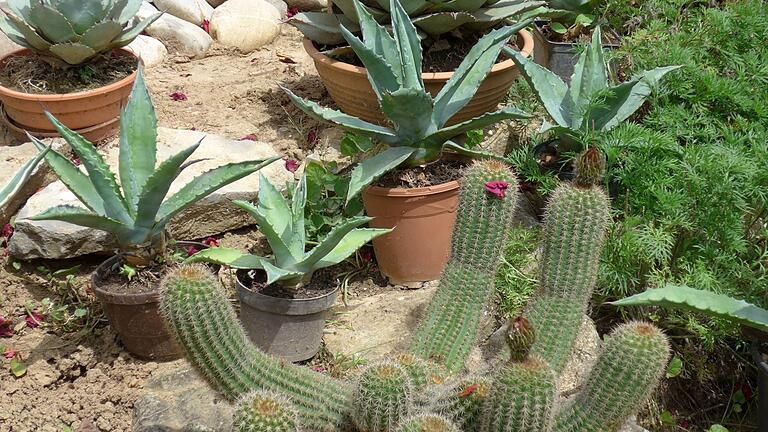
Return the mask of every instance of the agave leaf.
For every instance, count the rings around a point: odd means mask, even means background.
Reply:
[[[412,147],[391,147],[371,158],[365,160],[357,165],[352,171],[346,201],[347,203],[367,186],[377,178],[390,170],[395,168],[419,149]]]
[[[373,218],[362,216],[349,218],[345,220],[340,224],[333,228],[323,240],[307,254],[305,258],[296,265],[296,268],[306,273],[309,273],[319,268],[317,264],[326,258],[330,253],[334,251],[337,247],[351,231],[371,221]],[[337,251],[337,257],[345,252]],[[357,249],[349,251],[348,256]]]
[[[19,169],[5,186],[0,188],[0,207],[4,206],[20,191],[24,184],[34,172],[39,163],[50,150],[50,146],[41,151],[33,158],[28,161]]]
[[[93,48],[79,43],[61,43],[50,46],[49,51],[66,62],[71,65],[76,65],[81,64],[94,57],[97,53]]]
[[[341,22],[344,22],[344,26],[354,32],[359,31],[359,27],[351,22],[339,21],[340,16],[331,14],[324,12],[304,12],[297,14],[290,18],[287,22],[302,32],[307,38],[320,44],[331,45],[337,45],[346,42],[340,31]]]
[[[90,179],[67,158],[54,150],[50,150],[45,156],[46,162],[68,189],[88,208],[95,213],[101,215],[105,215],[104,202],[96,190]],[[34,143],[38,150],[42,151],[46,146],[43,142],[28,134],[29,139]]]
[[[489,24],[499,22],[513,17],[520,18],[523,13],[536,9],[547,4],[543,1],[529,1],[507,0],[502,0],[487,8],[482,8],[473,13],[474,22],[484,24]],[[521,19],[520,22],[524,21]]]
[[[54,8],[65,17],[77,34],[82,35],[92,27],[104,19],[107,14],[105,7],[101,0],[58,0]]]
[[[27,22],[33,26],[36,30],[44,35],[46,39],[55,44],[60,44],[76,40],[77,34],[66,17],[56,10],[49,6],[41,2],[35,4],[30,11],[30,21]]]
[[[202,250],[188,258],[183,262],[186,264],[205,262],[228,266],[237,269],[263,269],[263,262],[266,261],[266,258],[254,255],[244,254],[237,249],[219,247]]]
[[[410,88],[403,88],[392,93],[385,93],[380,100],[382,111],[392,124],[402,143],[410,143],[415,144],[422,140],[430,131],[437,128],[432,122],[433,100],[431,96],[422,89]]]
[[[89,28],[82,37],[80,41],[81,44],[89,46],[96,52],[101,52],[107,48],[112,43],[113,39],[122,33],[122,25],[121,25],[115,21],[104,21]]]
[[[392,92],[400,88],[402,84],[401,79],[395,72],[396,69],[381,56],[377,54],[362,41],[342,26],[341,31],[342,35],[349,44],[366,69],[368,79],[372,87],[378,98],[380,98],[383,92]]]
[[[283,240],[281,233],[278,232],[274,224],[276,221],[269,220],[266,215],[262,214],[259,208],[247,202],[234,199],[233,203],[250,214],[259,226],[259,230],[266,238],[270,246],[275,262],[279,266],[291,266],[303,259],[303,251],[299,255],[294,255],[289,246],[289,242]]]
[[[593,13],[595,9],[599,4],[601,0],[549,0],[548,4],[551,8],[563,10],[573,13],[584,13],[588,14]]]
[[[116,220],[104,216],[98,215],[82,208],[69,205],[61,205],[49,209],[40,214],[34,216],[29,219],[38,221],[45,220],[57,220],[112,233],[119,237],[132,229],[130,227]]]
[[[181,171],[184,163],[197,149],[202,141],[202,139],[195,144],[181,151],[162,162],[158,168],[150,173],[149,177],[144,181],[139,191],[137,191],[137,203],[136,208],[135,225],[141,227],[149,229],[156,229],[155,225],[159,210],[173,182]]]
[[[391,232],[391,229],[354,229],[348,233],[338,242],[334,248],[313,265],[314,269],[319,269],[332,266],[340,263],[353,254],[360,248],[375,238]]]
[[[279,159],[279,155],[265,160],[256,160],[223,165],[208,171],[196,177],[163,203],[158,213],[159,222],[155,227],[163,227],[169,222],[171,218],[191,205],[215,191],[246,176],[251,174]]]
[[[533,89],[537,97],[544,107],[547,112],[557,124],[563,127],[569,127],[571,123],[572,101],[570,98],[568,86],[555,74],[512,49],[508,48],[503,48],[505,54],[512,58],[519,68],[523,76]]]
[[[514,26],[504,27],[488,33],[475,44],[449,80],[435,98],[435,107],[433,115],[433,122],[439,126],[443,125],[454,115],[470,101],[496,61],[502,48],[513,34],[530,23],[525,21]]]
[[[28,42],[26,40],[21,32],[17,30],[14,24],[10,20],[7,16],[0,15],[0,31],[6,34],[10,40],[17,44],[22,46],[22,47],[34,50],[35,48]]]
[[[263,174],[260,174],[257,207],[259,212],[270,224],[286,245],[290,245],[290,241],[295,231],[292,226],[293,216],[284,196],[275,188]]]
[[[613,128],[633,114],[644,102],[664,75],[681,67],[679,66],[671,66],[657,68],[643,73],[630,81],[611,88],[610,93],[602,105],[590,112],[587,118],[589,128],[593,127],[597,130],[607,131]]]
[[[264,271],[267,273],[267,285],[270,285],[276,282],[283,281],[293,281],[301,279],[305,276],[305,273],[298,271],[284,269],[276,266],[266,260],[262,262]]]
[[[114,5],[109,19],[115,20],[124,25],[130,20],[135,17],[141,6],[143,0],[117,0]]]
[[[30,26],[13,13],[5,13],[8,19],[8,23],[12,26],[21,34],[25,41],[35,49],[46,53],[51,46],[51,43],[46,40],[38,34],[35,29]]]
[[[439,2],[435,3],[431,11],[440,12],[473,12],[481,8],[486,2],[486,0],[448,0],[450,1]]]
[[[292,221],[293,235],[288,244],[294,256],[301,256],[304,254],[306,245],[305,218],[305,209],[307,198],[307,187],[306,174],[302,176],[294,191],[293,195],[291,211],[292,215]]]
[[[697,312],[712,316],[724,318],[736,323],[754,328],[768,333],[768,311],[742,300],[737,300],[724,295],[683,286],[671,284],[661,288],[649,289],[642,293],[617,301],[608,303],[617,306],[655,306],[668,307]]]
[[[476,18],[471,13],[465,12],[438,12],[419,16],[412,19],[412,23],[419,29],[431,36],[437,36],[441,34],[447,33],[467,23],[476,21]]]
[[[426,137],[423,141],[425,146],[431,146],[440,145],[452,138],[471,130],[480,129],[507,119],[527,119],[532,117],[531,115],[512,107],[507,107],[494,112],[484,114],[480,116],[449,127],[444,128]]]
[[[21,18],[25,21],[30,20],[30,16],[31,6],[30,0],[7,0],[6,4],[15,15]]]
[[[343,14],[342,16],[347,18],[351,21],[357,23],[359,22],[359,16],[355,4],[355,0],[333,0],[333,6],[341,10]],[[367,5],[361,3],[361,6],[378,22],[389,21],[389,13],[387,10],[383,10]]]
[[[402,0],[400,3],[408,15],[417,15],[421,13],[431,7],[434,7],[434,3],[429,1],[421,0]],[[387,12],[391,14],[391,4],[390,0],[376,0],[379,6]]]
[[[128,45],[150,25],[163,15],[159,12],[154,14],[132,27],[129,27],[112,40],[112,42],[109,46],[109,49],[118,48]]]
[[[380,140],[386,143],[391,143],[396,142],[397,136],[391,129],[371,123],[365,121],[338,111],[322,107],[316,103],[299,97],[285,87],[280,86],[289,96],[292,101],[307,114],[311,117],[317,120],[331,122],[359,134]]]
[[[391,0],[391,7],[392,25],[395,41],[398,48],[397,52],[400,58],[399,64],[391,65],[401,69],[400,76],[402,85],[407,88],[424,89],[422,78],[422,53],[421,42],[417,31],[410,18],[398,0]]]
[[[357,0],[352,0],[359,17],[359,22],[362,34],[362,38],[366,45],[372,49],[374,53],[380,56],[390,65],[396,65],[400,62],[400,58],[396,41],[383,26],[379,25],[365,7]],[[400,68],[394,68],[393,71],[400,71]],[[401,74],[399,77],[401,82],[403,78]]]
[[[131,218],[125,202],[116,181],[115,176],[91,143],[59,122],[55,117],[48,112],[44,113],[79,158],[84,166],[95,189],[104,202],[105,216],[126,223],[131,223]]]
[[[129,209],[133,212],[138,208],[139,196],[142,192],[145,184],[155,169],[157,148],[157,121],[155,111],[145,82],[142,68],[138,68],[135,81],[126,108],[120,113],[119,160],[119,173],[122,187],[125,193],[125,198],[129,205]]]
[[[489,159],[498,160],[508,164],[511,162],[505,157],[491,152],[473,149],[469,149],[456,143],[452,141],[446,141],[443,148],[468,157],[479,160],[484,159]]]
[[[605,89],[608,88],[608,80],[601,42],[601,34],[599,25],[594,31],[591,43],[579,57],[571,78],[570,93],[573,102],[574,112],[572,120],[572,125],[576,127],[581,124],[581,120],[585,115],[589,104],[592,102],[591,97]]]

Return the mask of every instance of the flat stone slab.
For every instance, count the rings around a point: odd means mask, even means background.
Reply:
[[[19,259],[45,258],[50,259],[62,259],[92,253],[112,251],[115,246],[113,238],[105,232],[57,221],[34,221],[27,219],[54,206],[67,204],[82,206],[77,198],[60,181],[56,181],[31,197],[17,215],[15,232],[9,244],[10,254]],[[232,200],[255,200],[259,189],[259,172],[257,172],[222,188],[192,206],[173,219],[168,228],[173,237],[178,240],[197,239],[254,224],[251,217],[231,203]],[[158,128],[158,161],[161,161],[204,138],[200,146],[190,159],[205,159],[184,170],[171,187],[169,197],[190,181],[204,172],[224,164],[271,157],[277,155],[271,145],[262,142],[232,140],[219,136],[192,131]],[[277,187],[282,189],[293,176],[285,170],[280,160],[259,171]],[[105,160],[117,174],[118,146],[109,144],[106,148]]]

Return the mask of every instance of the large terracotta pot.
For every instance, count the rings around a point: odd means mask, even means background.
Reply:
[[[367,215],[373,217],[373,221],[368,225],[373,228],[395,228],[392,232],[374,239],[373,244],[378,264],[382,273],[387,276],[392,284],[407,284],[438,279],[449,258],[451,245],[451,235],[457,212],[459,197],[459,181],[453,181],[429,187],[407,189],[395,188],[369,187],[363,190],[362,196]]]
[[[310,39],[306,38],[303,41],[304,48],[311,57],[322,80],[330,95],[343,112],[377,124],[382,124],[386,121],[381,112],[374,92],[370,85],[365,68],[356,66],[333,59],[321,53]],[[521,75],[513,60],[509,59],[495,64],[473,98],[464,108],[448,121],[448,124],[455,124],[481,115],[496,109],[499,103],[503,101],[511,85]],[[439,73],[423,73],[422,77],[426,88],[434,97],[451,77],[454,72],[441,72]],[[534,48],[534,39],[528,31],[521,30],[516,38],[524,56],[530,56]]]
[[[103,87],[82,92],[63,94],[33,94],[16,91],[0,86],[0,99],[3,105],[4,119],[13,133],[21,139],[25,139],[25,130],[40,138],[58,136],[54,128],[43,112],[47,110],[66,126],[80,133],[92,142],[99,141],[114,135],[119,129],[119,117],[121,110],[126,104],[136,76],[136,71],[124,79]],[[0,59],[0,68],[4,67],[9,59],[16,56],[28,56],[35,55],[32,51],[25,49],[10,54]],[[135,57],[138,64],[139,58],[129,51],[121,49],[115,51],[118,55]]]

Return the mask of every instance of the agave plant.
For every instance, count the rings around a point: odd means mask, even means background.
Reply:
[[[140,266],[147,265],[166,252],[167,237],[164,229],[172,218],[191,205],[218,189],[250,174],[275,161],[280,157],[227,164],[208,171],[196,177],[169,198],[166,197],[173,182],[185,168],[198,161],[186,162],[203,140],[172,156],[156,166],[157,148],[157,123],[154,109],[140,68],[128,102],[120,117],[119,168],[120,186],[102,157],[91,143],[62,124],[48,112],[46,115],[82,163],[86,173],[82,172],[68,159],[54,150],[45,154],[46,161],[61,180],[86,208],[67,205],[56,206],[30,219],[35,220],[58,220],[113,233],[121,250],[130,264]],[[39,148],[44,147],[40,141],[30,136]]]
[[[143,0],[7,0],[7,9],[3,9],[5,16],[0,18],[0,28],[12,41],[37,53],[47,59],[60,60],[55,63],[69,65],[80,65],[93,59],[102,53],[127,45],[132,41],[162,14],[157,13],[134,25],[130,24]]]
[[[479,31],[494,27],[507,20],[544,5],[544,1],[516,0],[462,0],[446,1],[424,0],[404,0],[401,4],[412,22],[422,34],[435,38],[458,29],[466,29],[472,31]],[[335,45],[345,42],[341,26],[355,32],[360,31],[361,8],[379,23],[389,23],[392,8],[388,0],[366,0],[363,5],[358,5],[356,0],[334,0],[333,4],[341,13],[331,14],[323,12],[312,12],[300,13],[292,17],[288,22],[303,32],[306,37],[320,44]]]
[[[590,133],[607,131],[614,128],[629,117],[643,104],[655,85],[668,73],[681,66],[662,67],[643,72],[627,82],[617,85],[610,85],[607,69],[601,44],[601,32],[598,26],[594,32],[591,42],[580,56],[571,79],[570,86],[552,72],[510,49],[504,47],[504,52],[514,60],[549,115],[556,124],[546,122],[542,125],[541,132],[553,131],[561,140],[572,145],[576,142],[582,142]]]
[[[362,41],[342,26],[342,34],[366,67],[368,77],[382,110],[392,127],[379,126],[301,98],[284,88],[293,102],[309,115],[319,120],[332,122],[352,132],[369,137],[387,145],[389,148],[359,164],[352,172],[347,201],[378,177],[402,164],[413,166],[423,165],[438,160],[444,147],[462,151],[462,147],[450,141],[453,137],[468,131],[481,128],[505,119],[523,119],[531,116],[510,106],[452,126],[445,127],[448,120],[469,102],[498,57],[501,49],[515,32],[529,25],[530,21],[494,30],[479,40],[435,98],[425,90],[421,74],[422,50],[416,29],[405,10],[397,0],[391,0],[393,37],[383,26],[378,24],[362,4],[354,0],[362,24]]]
[[[26,162],[14,175],[7,185],[0,187],[0,208],[4,207],[21,189],[25,183],[34,172],[39,163],[45,156],[50,149],[50,147],[43,147],[43,149],[32,159]]]
[[[233,203],[252,215],[269,244],[273,255],[269,258],[255,255],[245,254],[235,249],[221,247],[204,250],[189,258],[187,262],[210,262],[225,265],[238,269],[261,269],[267,273],[267,284],[278,283],[290,291],[309,281],[316,270],[338,264],[346,259],[361,247],[373,239],[392,230],[386,229],[358,228],[373,219],[368,217],[355,217],[347,219],[331,230],[319,244],[307,252],[307,236],[305,228],[304,213],[307,196],[306,173],[294,189],[292,200],[290,204],[265,177],[261,177],[257,206],[244,201],[233,201]]]

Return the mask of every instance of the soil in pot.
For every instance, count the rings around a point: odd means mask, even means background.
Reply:
[[[389,172],[380,178],[376,184],[378,187],[389,188],[401,188],[405,189],[427,187],[441,184],[457,180],[461,177],[467,164],[459,160],[441,160],[434,163],[424,166],[397,169]]]
[[[250,290],[254,292],[263,294],[271,297],[287,299],[309,299],[323,296],[335,290],[339,283],[337,276],[338,271],[334,267],[318,269],[313,275],[309,283],[302,285],[299,289],[294,292],[286,290],[282,285],[275,283],[271,285],[266,285],[267,277],[265,272],[255,272],[250,280]]]

